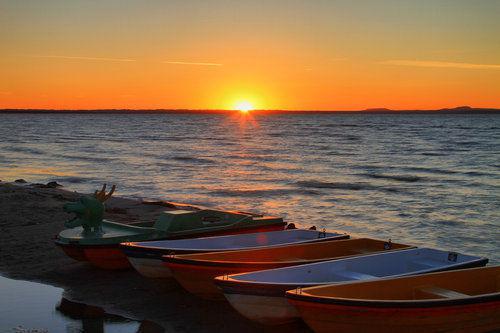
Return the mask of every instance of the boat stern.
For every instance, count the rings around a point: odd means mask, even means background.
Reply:
[[[271,284],[261,284],[249,283],[245,281],[237,281],[230,276],[225,275],[214,278],[214,283],[221,289],[225,297],[235,310],[245,317],[253,321],[266,325],[279,325],[293,322],[299,319],[299,312],[285,299],[285,291],[295,288],[295,286]]]

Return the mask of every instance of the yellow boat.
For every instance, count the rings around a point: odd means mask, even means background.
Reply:
[[[327,285],[287,291],[287,300],[297,308],[303,320],[316,332],[381,332],[385,333],[396,332],[412,333],[417,332],[491,332],[500,330],[500,266],[494,266],[426,274],[415,276],[343,284]]]
[[[178,255],[163,256],[164,263],[172,273],[173,277],[188,291],[201,297],[211,299],[223,299],[223,295],[212,281],[217,276],[277,268],[356,256],[385,251],[390,251],[411,248],[407,245],[366,238],[355,239],[325,241],[316,243],[292,245],[261,249]]]

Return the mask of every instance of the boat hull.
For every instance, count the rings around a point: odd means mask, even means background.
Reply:
[[[294,322],[300,315],[296,308],[290,305],[285,297],[247,295],[243,294],[225,294],[226,298],[230,303],[240,314],[253,321],[266,325],[279,325]]]
[[[127,269],[131,268],[130,263],[127,258],[119,248],[117,244],[113,246],[99,247],[91,247],[85,248],[85,254],[88,261],[95,266],[104,269],[114,270]]]
[[[75,260],[88,262],[95,266],[100,268],[113,270],[126,269],[130,268],[131,266],[127,258],[120,249],[118,245],[90,245],[70,244],[66,244],[56,241],[55,243],[70,257]]]
[[[224,295],[227,300],[240,314],[249,319],[264,325],[276,325],[293,322],[300,318],[299,314],[295,307],[288,302],[285,296],[287,290],[296,288],[297,286],[278,285],[268,284],[270,285],[261,284],[257,286],[247,285],[223,285],[217,283],[221,288]],[[219,280],[221,276],[216,279]]]
[[[364,332],[379,332],[383,333],[394,332],[418,333],[439,332],[487,332],[500,328],[500,301],[477,304],[424,308],[385,308],[348,306],[332,304],[324,304],[308,302],[292,299],[288,301],[297,308],[303,320],[316,332],[343,332],[347,333]]]
[[[88,261],[85,255],[85,253],[84,248],[76,246],[69,244],[64,244],[56,242],[56,246],[57,244],[63,251],[67,256],[77,261],[81,261],[83,262]]]
[[[165,266],[161,260],[152,258],[127,257],[129,262],[136,271],[145,277],[158,279],[173,278],[172,271],[166,266]]]

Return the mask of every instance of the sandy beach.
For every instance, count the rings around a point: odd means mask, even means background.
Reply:
[[[0,182],[0,270],[0,274],[12,278],[40,282],[64,288],[64,296],[71,300],[104,308],[108,312],[139,320],[150,320],[164,327],[166,332],[258,332],[265,331],[310,332],[304,324],[298,324],[277,329],[257,326],[239,315],[225,302],[212,302],[199,299],[186,292],[173,280],[152,280],[144,278],[133,270],[121,271],[108,271],[97,269],[88,264],[77,262],[69,258],[53,244],[53,237],[64,228],[62,223],[72,216],[63,211],[62,206],[67,202],[76,200],[81,194],[62,187],[52,188],[39,184],[20,184]],[[161,206],[143,204],[139,201],[119,197],[119,193],[106,203],[106,219],[128,223],[154,220],[160,211],[166,209]]]

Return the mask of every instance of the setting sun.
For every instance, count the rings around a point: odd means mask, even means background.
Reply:
[[[254,109],[253,104],[247,101],[240,101],[235,104],[234,108],[239,111],[243,113],[246,113]]]

